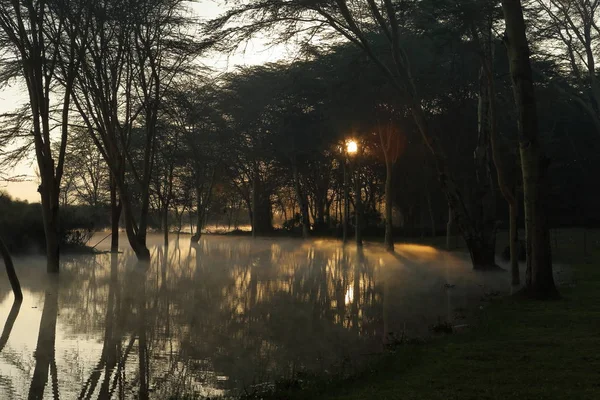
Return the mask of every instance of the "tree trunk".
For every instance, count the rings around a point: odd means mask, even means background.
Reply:
[[[479,83],[478,124],[478,142],[475,151],[476,184],[474,201],[472,205],[472,216],[477,235],[467,241],[475,269],[484,269],[496,266],[495,261],[496,237],[496,197],[491,172],[491,130],[493,124],[490,117],[491,105],[491,94],[489,88],[485,65],[480,68]]]
[[[449,205],[448,210],[448,219],[446,227],[446,248],[448,251],[451,250],[451,241],[453,224],[454,220],[453,215],[453,211],[451,207]]]
[[[139,223],[137,233],[137,239],[140,245],[146,247],[147,229],[148,224],[149,202],[149,189],[147,188],[141,190],[141,205]],[[149,187],[149,182],[147,184]]]
[[[496,268],[495,257],[495,251],[496,235],[488,232],[488,235],[482,234],[478,236],[470,239],[470,240],[467,244],[472,261],[474,269],[484,270],[485,269]]]
[[[110,187],[111,207],[111,252],[114,253],[118,252],[119,246],[119,221],[120,219],[122,206],[117,197],[117,190],[116,185],[113,178],[111,177]]]
[[[323,196],[319,196],[315,201],[316,205],[316,211],[315,230],[321,232],[325,231],[326,224],[325,220],[326,206],[326,200]]]
[[[357,164],[355,175],[355,225],[355,239],[357,247],[362,247],[363,244],[362,239],[362,223],[363,215],[362,192],[362,187],[360,177],[360,169]]]
[[[520,0],[503,0],[502,4],[506,25],[506,45],[510,62],[510,69],[519,123],[519,138],[525,209],[527,263],[525,292],[528,296],[541,299],[555,298],[559,297],[553,278],[550,239],[546,213],[547,163],[539,139],[536,104],[525,24]]]
[[[252,196],[252,231],[253,237],[267,234],[272,231],[272,213],[270,195],[265,189],[266,189],[262,184],[259,174],[258,163],[255,166],[254,172]]]
[[[169,234],[168,215],[169,209],[168,204],[165,204],[163,208],[163,213],[162,219],[163,219],[162,223],[163,227],[163,231],[164,247],[168,246],[169,238]]]
[[[259,187],[258,183],[259,177],[259,170],[258,165],[255,161],[253,171],[252,197],[251,221],[252,227],[252,237],[256,239],[257,233],[257,213],[259,193],[258,194]]]
[[[2,238],[0,238],[0,253],[4,261],[5,266],[10,284],[14,294],[15,301],[21,302],[23,298],[21,287],[15,270],[11,255]]]
[[[386,154],[385,158],[386,168],[385,195],[385,236],[384,243],[385,247],[388,252],[394,252],[393,225],[393,164],[390,158]]]
[[[137,233],[138,228],[136,227],[132,208],[126,192],[120,189],[121,197],[121,202],[123,209],[125,228],[128,240],[138,260],[142,261],[146,261],[150,260],[150,252],[145,244],[140,241],[140,237]]]
[[[210,182],[207,191],[205,198],[203,200],[202,193],[202,186],[199,181],[196,184],[196,192],[197,212],[196,229],[196,233],[192,236],[191,240],[194,242],[198,242],[200,240],[207,215],[207,210],[211,202],[212,195],[214,183],[216,178],[216,166],[212,173]],[[250,218],[252,222],[252,214],[250,214]]]
[[[509,238],[510,254],[511,276],[513,285],[520,285],[520,278],[518,254],[518,245],[519,247],[518,238],[517,219],[518,215],[517,202],[509,204]]]
[[[495,267],[495,258],[491,256],[488,237],[489,232],[483,232],[469,213],[463,197],[446,164],[444,155],[438,140],[430,135],[424,112],[419,103],[411,105],[412,115],[424,139],[434,158],[437,173],[441,188],[446,197],[449,206],[453,211],[454,221],[461,233],[469,250],[474,269],[483,269]]]
[[[297,166],[294,160],[293,166],[292,164],[294,182],[297,199],[301,212],[302,234],[305,239],[310,236],[310,229],[309,214],[307,200],[303,193],[301,188],[299,175]]]
[[[54,189],[54,176],[52,166],[45,165],[44,172],[40,171],[42,183],[38,189],[41,196],[42,212],[46,246],[47,268],[48,273],[59,273],[59,234],[58,207],[59,195]]]
[[[59,234],[58,211],[58,206],[53,206],[46,204],[42,204],[44,220],[44,227],[46,243],[47,269],[48,273],[59,273],[59,263],[60,259],[59,252]]]
[[[343,183],[344,187],[343,216],[343,243],[346,244],[348,240],[349,211],[349,190],[348,173],[349,175],[347,161],[344,157],[343,164]]]
[[[196,218],[196,233],[192,236],[191,240],[194,242],[198,242],[200,240],[202,233],[204,214],[203,210],[204,206],[202,200],[202,190],[198,184],[196,190],[197,209]]]
[[[428,190],[427,194],[427,198],[428,210],[430,218],[431,227],[432,237],[435,237],[436,235],[435,216],[433,208],[431,199],[431,195]]]
[[[476,30],[472,31],[474,36],[480,44],[482,67],[482,73],[485,77],[485,84],[487,89],[488,99],[487,97],[489,122],[489,139],[493,161],[496,168],[497,181],[501,192],[509,207],[509,240],[511,272],[512,284],[517,286],[520,282],[518,259],[518,243],[517,220],[518,207],[516,193],[516,183],[512,190],[507,180],[506,168],[502,161],[497,141],[497,136],[496,89],[494,71],[494,54],[492,42],[492,27],[489,26],[483,38],[484,43],[480,41]]]

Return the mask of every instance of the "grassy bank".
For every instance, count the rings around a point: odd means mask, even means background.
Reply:
[[[370,370],[349,380],[315,383],[303,390],[280,390],[271,398],[284,399],[441,399],[600,399],[600,253],[596,252],[586,260],[573,265],[573,276],[560,289],[563,300],[550,302],[532,302],[514,296],[496,300],[480,314],[475,328],[463,334],[453,335],[422,345],[402,345],[373,365]]]

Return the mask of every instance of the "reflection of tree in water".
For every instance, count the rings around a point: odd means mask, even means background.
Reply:
[[[131,338],[123,351],[122,335],[125,333],[121,331],[123,326],[124,318],[122,303],[122,296],[119,283],[119,260],[117,254],[110,254],[110,271],[104,321],[103,344],[100,359],[81,389],[79,399],[90,399],[98,388],[98,399],[106,399],[114,397],[122,398],[124,393],[124,382],[123,369],[134,343],[134,337]]]
[[[135,394],[135,398],[159,398],[164,393],[192,387],[211,397],[225,390],[237,390],[259,383],[292,378],[304,373],[320,373],[326,370],[347,371],[363,359],[363,355],[381,350],[383,336],[403,323],[413,325],[425,318],[425,308],[431,310],[427,324],[435,323],[438,308],[444,316],[449,305],[461,301],[461,295],[444,292],[443,283],[450,279],[427,265],[409,265],[410,252],[405,252],[407,259],[389,261],[381,253],[322,243],[292,241],[275,244],[265,240],[217,240],[208,238],[191,247],[155,248],[150,264],[142,266],[126,255],[102,255],[72,259],[61,277],[60,322],[73,335],[85,334],[88,340],[98,340],[102,347],[94,351],[98,358],[91,362],[72,356],[60,357],[59,370],[78,370],[84,374],[78,391],[80,399],[121,398]],[[61,372],[61,384],[71,378]],[[440,263],[432,255],[431,262]]]
[[[381,298],[374,284],[374,269],[363,254],[310,246],[295,248],[276,245],[252,248],[243,243],[237,248],[229,243],[223,244],[204,241],[195,251],[196,270],[192,279],[183,279],[172,284],[176,289],[173,300],[180,324],[189,324],[189,332],[183,337],[182,354],[186,359],[198,360],[198,369],[214,370],[216,374],[232,379],[225,387],[238,387],[275,378],[291,378],[294,374],[304,371],[318,372],[343,359],[351,360],[364,350],[374,332],[380,332],[376,325],[380,319],[381,307],[375,303]]]
[[[22,302],[18,300],[15,300],[12,306],[3,328],[2,332],[0,335],[0,353],[1,353],[9,338],[13,327],[20,310]]]
[[[129,254],[76,257],[65,262],[60,281],[60,294],[36,274],[23,274],[22,284],[29,293],[42,293],[45,300],[35,358],[35,372],[30,394],[51,392],[48,377],[72,390],[83,399],[125,398],[133,395],[137,398],[159,398],[191,388],[211,397],[225,390],[238,390],[254,384],[293,377],[303,373],[350,368],[366,354],[381,350],[382,339],[406,329],[410,336],[436,322],[437,316],[448,317],[458,307],[476,303],[483,290],[478,284],[487,284],[486,279],[470,273],[455,258],[420,246],[399,246],[395,257],[367,249],[363,251],[326,242],[272,242],[265,240],[252,240],[203,238],[199,244],[189,247],[187,240],[170,248],[154,247],[151,264],[139,265]],[[54,354],[57,323],[61,326],[61,338],[77,338],[76,346],[57,344],[66,351]],[[27,365],[19,366],[21,358],[6,361],[29,380]],[[456,284],[462,290],[444,289],[444,283]],[[52,360],[58,363],[59,381]],[[89,350],[90,358],[80,357]],[[4,330],[11,329],[7,321]],[[73,375],[62,371],[77,371]],[[56,317],[60,305],[60,317]]]
[[[31,382],[28,399],[43,399],[49,373],[52,380],[52,392],[55,399],[58,399],[58,381],[55,354],[56,325],[58,312],[58,277],[51,277],[46,290],[43,309],[36,348],[34,356],[35,360],[35,366]]]

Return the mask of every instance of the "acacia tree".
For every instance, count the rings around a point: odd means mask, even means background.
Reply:
[[[90,42],[85,46],[86,57],[77,80],[78,88],[75,102],[82,118],[111,171],[111,177],[119,195],[124,214],[124,223],[129,243],[139,259],[149,259],[150,253],[146,245],[146,237],[150,199],[150,183],[155,158],[157,128],[163,99],[167,90],[179,74],[190,70],[188,63],[198,52],[198,48],[185,30],[190,21],[185,14],[182,0],[148,0],[122,1],[90,2]],[[132,149],[132,141],[135,125],[143,132],[140,149]],[[135,202],[133,191],[136,187],[139,192],[139,205]],[[134,159],[134,150],[141,154],[140,162]]]
[[[518,115],[520,153],[523,177],[527,252],[526,293],[532,297],[544,299],[558,297],[558,292],[554,284],[548,223],[546,212],[547,196],[547,178],[548,161],[545,156],[540,142],[537,113],[529,46],[526,35],[526,29],[521,0],[503,0],[502,5],[505,17],[506,27],[505,44],[509,55],[511,76]]]
[[[596,60],[600,44],[600,0],[527,0],[527,15],[531,23],[530,30],[539,44],[535,49],[536,56],[551,60],[561,66],[567,72],[572,84],[561,84],[557,81],[556,87],[560,89],[562,93],[572,99],[587,113],[594,125],[597,133],[600,134],[600,82],[597,75]]]
[[[517,196],[509,175],[510,170],[504,161],[507,152],[501,150],[498,122],[498,108],[497,101],[498,93],[496,87],[497,74],[496,67],[496,46],[499,41],[496,37],[495,29],[501,17],[498,0],[490,0],[476,1],[452,2],[444,2],[441,6],[432,2],[431,7],[436,7],[434,14],[439,18],[450,15],[456,17],[446,24],[449,30],[453,30],[455,35],[467,34],[473,43],[480,62],[478,104],[478,143],[475,153],[476,157],[478,186],[491,185],[491,173],[490,166],[493,162],[496,172],[497,182],[501,193],[508,205],[509,211],[509,240],[512,281],[514,285],[519,284],[518,245],[517,219],[518,215]],[[495,225],[495,194],[493,190],[486,190],[488,196],[484,196],[478,206],[481,213],[487,213],[488,217],[483,219]]]
[[[284,41],[298,34],[306,34],[311,38],[323,31],[330,38],[333,32],[337,38],[345,39],[359,47],[381,71],[407,106],[420,133],[433,158],[441,187],[453,212],[454,218],[466,241],[474,268],[485,268],[495,265],[495,243],[490,236],[494,231],[495,227],[479,223],[469,211],[462,193],[448,165],[440,136],[429,123],[429,117],[418,91],[406,42],[412,36],[410,15],[413,2],[399,3],[389,0],[378,2],[371,0],[335,0],[300,2],[292,0],[254,0],[234,8],[208,24],[207,28],[213,31],[220,31],[219,41],[224,38],[243,40],[264,29],[280,30],[280,40]],[[383,39],[389,52],[383,55],[376,50]],[[251,22],[245,22],[248,16]]]
[[[185,162],[179,162],[179,186],[190,191],[188,195],[190,199],[194,196],[196,207],[196,230],[192,237],[192,241],[199,242],[204,224],[207,211],[210,207],[219,159],[219,155],[222,150],[221,141],[225,136],[226,126],[220,111],[219,99],[215,87],[206,82],[196,83],[185,82],[170,91],[165,109],[165,116],[173,126],[180,138],[181,151],[179,155]]]
[[[85,37],[85,18],[82,18],[83,8],[82,2],[75,0],[20,0],[0,2],[0,26],[3,44],[14,57],[14,62],[4,62],[4,75],[11,78],[18,76],[25,81],[29,100],[30,136],[35,152],[41,183],[38,189],[41,199],[46,246],[47,271],[56,274],[59,270],[59,215],[60,187],[64,169],[71,99],[76,72],[79,67],[82,54],[75,50],[75,42]],[[60,130],[58,154],[54,154],[51,135],[53,127],[54,101],[58,102],[59,124]]]
[[[86,205],[94,208],[98,208],[109,203],[109,183],[110,173],[107,169],[103,158],[86,129],[72,128],[70,132],[70,139],[67,145],[67,154],[64,175],[66,181],[69,181],[71,187],[62,189],[62,192],[69,191],[77,204]]]
[[[272,102],[274,93],[273,88],[267,85],[254,86],[256,82],[264,82],[269,75],[270,66],[239,69],[238,74],[231,74],[226,76],[221,99],[221,108],[229,127],[229,131],[236,137],[229,145],[229,154],[224,161],[228,173],[234,187],[246,203],[252,227],[253,236],[262,235],[272,231],[272,200],[271,196],[277,184],[279,166],[273,156],[272,134],[273,124]]]
[[[394,166],[400,156],[403,144],[400,135],[397,131],[397,124],[392,120],[381,122],[378,126],[378,135],[381,143],[381,147],[384,157],[386,169],[385,192],[385,233],[384,244],[387,251],[394,252],[393,226],[393,204],[394,192],[393,183],[394,173],[393,175]]]
[[[491,155],[496,171],[496,176],[500,191],[509,206],[509,241],[512,284],[517,286],[520,282],[518,259],[518,231],[517,226],[518,208],[517,197],[515,191],[515,186],[510,184],[507,169],[503,162],[498,137],[496,77],[494,67],[494,57],[495,36],[493,32],[495,6],[497,2],[493,0],[488,2],[488,8],[480,19],[479,23],[473,22],[470,25],[471,34],[481,61],[479,107],[479,118],[478,125],[481,138],[481,132],[487,132],[489,147],[487,153]]]

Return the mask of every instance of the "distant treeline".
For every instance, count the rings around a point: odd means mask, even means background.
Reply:
[[[0,193],[0,234],[10,251],[16,254],[43,254],[45,250],[45,236],[42,215],[41,204],[15,200],[5,193]],[[92,233],[96,230],[106,229],[109,225],[109,212],[108,207],[94,207],[83,205],[65,206],[60,215],[59,236],[62,251],[78,249],[85,245]]]

